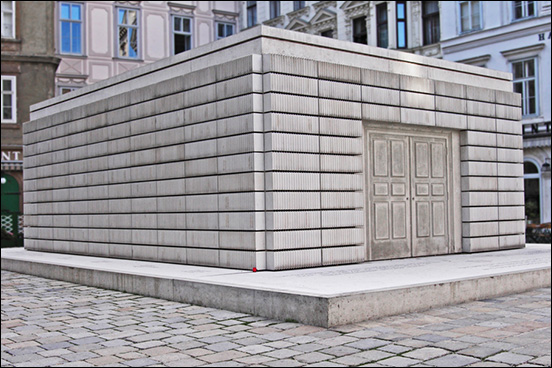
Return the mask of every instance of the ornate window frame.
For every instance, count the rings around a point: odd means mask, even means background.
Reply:
[[[337,38],[337,14],[334,12],[326,8],[321,8],[323,9],[318,10],[309,23],[310,25],[311,33],[315,34],[319,34],[330,30],[333,32],[333,38]]]
[[[340,8],[343,12],[345,20],[345,33],[346,39],[352,41],[353,39],[353,20],[362,16],[366,17],[367,39],[369,44],[370,36],[371,19],[370,14],[370,2],[362,1],[345,1]]]

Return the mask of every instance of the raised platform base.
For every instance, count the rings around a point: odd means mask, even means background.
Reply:
[[[29,251],[22,249],[2,249],[1,269],[81,284],[240,312],[281,320],[291,320],[307,324],[328,327],[399,314],[505,295],[551,285],[551,246],[532,244],[523,249],[473,254],[463,254],[374,262],[352,265],[273,272],[258,272],[114,259]]]

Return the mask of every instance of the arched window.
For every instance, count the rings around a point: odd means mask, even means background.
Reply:
[[[528,224],[540,224],[541,222],[540,190],[540,182],[541,174],[538,165],[532,161],[524,161],[524,173],[525,195],[525,213]]]

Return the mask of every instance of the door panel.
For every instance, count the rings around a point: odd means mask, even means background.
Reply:
[[[448,253],[448,221],[447,142],[446,138],[398,135],[379,133],[370,133],[368,139],[369,184],[367,188],[369,205],[368,237],[372,260],[398,258]]]
[[[369,139],[369,154],[371,166],[370,175],[370,219],[369,226],[371,250],[371,259],[382,259],[410,257],[411,253],[410,236],[410,204],[407,199],[410,191],[409,176],[408,141],[407,137],[379,134],[372,134]]]
[[[429,201],[420,200],[416,202],[416,211],[414,215],[417,224],[416,229],[417,230],[416,235],[417,239],[429,237],[430,233],[430,224]]]
[[[428,147],[427,143],[423,142],[414,142],[415,150],[414,154],[415,160],[415,178],[424,178],[428,177],[429,167]]]
[[[374,205],[375,209],[374,213],[375,225],[375,240],[389,240],[389,207],[387,202],[375,202]]]
[[[388,177],[388,142],[384,140],[380,139],[373,140],[373,152],[374,162],[373,166],[374,172],[374,176],[379,177]]]
[[[441,236],[445,236],[446,221],[443,220],[446,218],[445,203],[444,201],[434,201],[432,204],[433,228],[433,237]]]
[[[446,162],[442,159],[447,156],[445,156],[445,145],[440,143],[431,143],[431,157],[432,157],[431,161],[432,167],[431,165],[432,177],[435,178],[444,178],[445,174],[445,168]]]
[[[392,202],[392,218],[393,222],[392,226],[393,232],[393,239],[405,239],[407,236],[407,230],[406,221],[407,217],[406,202]]]
[[[405,153],[406,151],[405,142],[401,141],[392,140],[390,144],[391,144],[392,166],[392,177],[405,177],[405,164],[407,163],[405,159]]]
[[[447,185],[447,141],[442,138],[411,137],[411,165],[416,168],[411,180],[413,191],[417,194],[411,199],[413,203],[412,225],[415,230],[412,237],[412,256],[418,256],[442,254],[448,253],[448,235],[446,230],[448,226],[448,202],[446,189]]]

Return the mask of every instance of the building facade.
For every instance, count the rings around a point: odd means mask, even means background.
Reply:
[[[29,120],[29,106],[55,96],[54,82],[55,74],[59,61],[55,54],[54,43],[54,3],[49,1],[33,2],[1,1],[1,8],[1,80],[1,178],[2,228],[13,233],[22,231],[21,217],[23,206],[23,157],[22,124]]]
[[[56,1],[55,32],[56,49],[61,61],[56,74],[56,95],[62,94],[125,72],[135,68],[208,43],[235,33],[237,24],[237,2],[230,1],[75,1]]]
[[[440,10],[438,1],[241,1],[240,6],[240,28],[244,29],[260,24],[348,41],[388,48],[398,49],[426,56],[440,57]]]
[[[514,91],[522,94],[523,128],[523,155],[518,157],[524,162],[526,215],[528,224],[538,224],[551,222],[551,181],[550,177],[551,135],[551,6],[551,1],[459,1],[459,2],[441,2],[442,25],[441,30],[441,48],[444,59],[513,73]],[[496,124],[502,124],[499,119]]]

